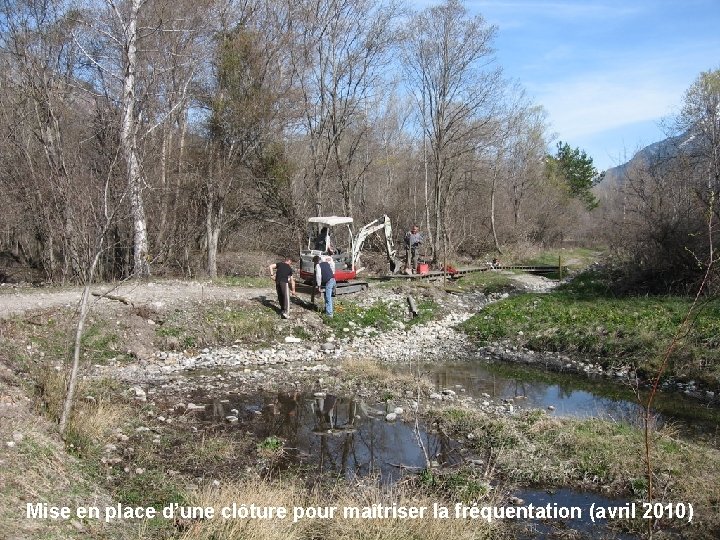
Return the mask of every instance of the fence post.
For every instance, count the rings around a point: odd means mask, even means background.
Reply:
[[[561,254],[559,254],[558,257],[558,264],[559,280],[562,280],[562,273]]]

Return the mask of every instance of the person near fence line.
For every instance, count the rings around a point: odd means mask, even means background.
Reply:
[[[418,225],[413,225],[410,231],[407,232],[404,239],[404,243],[406,251],[406,266],[410,269],[411,273],[417,273],[419,248],[423,241],[422,233],[420,233]]]
[[[333,317],[333,293],[336,286],[336,282],[333,270],[329,262],[316,255],[313,259],[313,262],[315,266],[315,286],[317,292],[321,292],[321,287],[325,288],[324,294],[325,302],[325,312],[328,317]]]
[[[270,274],[275,281],[278,300],[281,312],[281,316],[284,320],[289,318],[290,302],[290,296],[296,294],[296,289],[292,265],[292,259],[289,256],[282,261],[273,264],[269,266]]]

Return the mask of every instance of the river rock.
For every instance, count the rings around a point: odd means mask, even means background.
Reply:
[[[147,395],[145,391],[139,386],[134,386],[130,388],[130,391],[134,393],[134,398],[140,401],[146,401],[147,399]]]

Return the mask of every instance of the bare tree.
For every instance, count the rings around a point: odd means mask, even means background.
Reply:
[[[288,190],[277,183],[283,183],[284,175],[278,173],[278,163],[283,153],[275,143],[280,139],[287,118],[285,98],[290,92],[291,79],[285,75],[287,47],[287,22],[282,13],[275,12],[276,5],[246,2],[239,9],[231,3],[226,4],[221,26],[215,35],[212,76],[201,98],[208,112],[205,158],[203,167],[204,183],[207,268],[211,278],[217,276],[217,252],[222,230],[228,223],[249,219],[264,219],[267,214],[264,210],[271,206],[293,220],[294,211],[288,199]]]
[[[701,74],[686,92],[682,109],[669,123],[676,134],[650,148],[637,153],[629,162],[620,168],[621,173],[612,197],[606,198],[606,205],[614,207],[616,211],[607,213],[612,219],[612,227],[608,238],[622,260],[626,261],[626,285],[635,289],[644,289],[658,292],[695,290],[703,277],[704,263],[699,261],[699,254],[706,250],[711,237],[710,232],[720,218],[716,203],[720,187],[718,177],[720,166],[720,70]],[[714,290],[716,276],[714,271],[708,278],[706,284],[708,290]],[[713,219],[707,219],[708,208],[714,212]]]
[[[720,188],[720,69],[701,73],[685,94],[684,105],[676,120],[676,129],[682,133],[687,133],[690,141],[684,148],[682,153],[687,156],[693,166],[693,171],[705,188],[703,197],[707,205],[711,198],[717,198]]]
[[[116,0],[105,0],[117,16],[121,30],[118,42],[121,49],[121,76],[122,85],[120,105],[121,110],[120,140],[125,160],[133,233],[133,273],[138,277],[148,276],[150,272],[147,223],[143,198],[144,180],[138,153],[138,131],[140,122],[136,104],[138,91],[137,82],[138,60],[138,23],[141,9],[146,0],[130,0],[127,11],[123,15]]]
[[[414,15],[409,26],[404,56],[407,78],[416,97],[421,117],[421,127],[430,147],[429,158],[433,201],[426,200],[427,207],[433,206],[433,222],[428,224],[434,231],[432,246],[434,259],[438,257],[441,241],[444,248],[447,243],[447,206],[454,182],[462,173],[463,160],[474,153],[478,145],[478,137],[493,118],[498,101],[497,92],[501,82],[499,69],[492,67],[493,60],[491,44],[497,28],[487,24],[481,16],[470,17],[463,5],[457,0],[448,0],[438,6],[432,7]]]
[[[77,231],[74,217],[79,205],[68,197],[78,163],[71,159],[78,154],[67,140],[69,131],[79,132],[69,121],[72,107],[87,106],[74,89],[75,57],[77,50],[68,38],[74,23],[61,3],[50,1],[31,1],[3,2],[0,42],[8,78],[0,98],[5,124],[9,129],[5,141],[6,158],[15,155],[15,166],[7,168],[2,182],[18,181],[15,187],[24,203],[33,209],[26,215],[40,247],[39,262],[50,280],[60,273],[63,280],[77,277],[81,266],[83,230]],[[61,256],[58,264],[56,250]]]
[[[522,108],[514,131],[511,136],[513,141],[508,159],[507,180],[507,186],[510,192],[513,211],[513,225],[517,233],[521,223],[523,206],[534,187],[544,180],[544,161],[547,143],[546,133],[547,129],[546,111],[540,106],[529,105]]]
[[[289,2],[288,6],[294,43],[290,58],[302,108],[302,122],[299,133],[307,139],[309,165],[302,174],[314,201],[316,215],[321,215],[326,197],[325,184],[331,176],[335,176],[345,213],[352,216],[354,203],[354,192],[368,166],[369,155],[362,156],[358,150],[370,127],[366,109],[383,87],[384,70],[390,61],[389,52],[396,38],[394,23],[399,12],[395,2],[382,2],[378,0],[303,0]],[[363,163],[353,173],[353,166],[359,162]]]

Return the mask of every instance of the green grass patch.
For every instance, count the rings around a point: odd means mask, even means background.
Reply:
[[[108,325],[100,322],[95,322],[88,327],[83,334],[81,342],[81,349],[85,358],[92,364],[105,364],[112,359],[128,360],[130,358],[123,349],[121,337],[118,334],[108,330]]]
[[[257,444],[258,449],[273,451],[276,451],[282,448],[283,444],[282,440],[275,436],[268,436]]]
[[[184,492],[175,485],[162,470],[148,470],[141,474],[128,474],[124,480],[115,486],[114,492],[119,502],[127,505],[153,507],[159,510],[167,504],[176,502],[181,505],[185,503]]]
[[[419,474],[419,484],[426,490],[438,496],[454,501],[461,501],[467,504],[483,499],[488,495],[491,489],[490,484],[477,472],[467,469],[463,469],[456,471],[441,471],[426,469]]]
[[[485,294],[489,294],[507,292],[514,288],[512,276],[498,271],[488,270],[489,271],[474,272],[461,277],[457,282],[457,288],[460,292],[477,291],[481,291]]]
[[[406,326],[412,326],[429,322],[434,319],[437,315],[439,308],[438,304],[431,300],[424,300],[426,299],[418,301],[417,306],[418,312],[416,316],[406,321]]]
[[[407,326],[411,326],[428,322],[437,316],[439,306],[433,300],[423,299],[417,302],[418,313],[416,317],[409,318],[407,303],[393,303],[378,301],[368,307],[362,307],[351,301],[336,301],[334,314],[332,318],[324,317],[324,322],[336,332],[343,332],[345,328],[373,328],[379,331],[388,331],[401,322]]]
[[[236,341],[256,343],[263,343],[275,337],[276,331],[277,317],[273,310],[262,306],[239,304],[205,304],[192,313],[183,310],[175,310],[162,325],[157,327],[156,332],[157,337],[156,344],[162,348],[187,348],[230,344]]]
[[[606,367],[615,362],[631,363],[637,367],[641,375],[647,376],[656,372],[663,352],[677,331],[691,304],[690,299],[677,297],[628,297],[616,298],[597,294],[606,287],[602,282],[586,277],[576,284],[549,294],[526,294],[512,297],[487,307],[464,323],[461,328],[484,343],[508,339],[517,344],[539,351],[559,351],[592,357]],[[720,382],[720,350],[717,346],[720,333],[720,300],[706,304],[697,314],[690,332],[683,336],[671,360],[669,374],[684,378],[699,378],[711,384]]]
[[[443,415],[443,426],[449,435],[458,439],[466,439],[472,434],[469,447],[473,454],[483,459],[499,478],[524,486],[542,487],[581,486],[600,488],[606,493],[630,496],[641,496],[645,485],[645,460],[643,431],[626,424],[596,419],[558,419],[536,411],[522,412],[511,416],[490,417],[478,411],[469,411],[464,416]],[[652,432],[651,448],[655,489],[668,500],[690,501],[702,516],[699,521],[711,529],[720,525],[720,515],[715,510],[720,491],[718,472],[720,464],[720,451],[712,445],[678,439],[669,430]]]
[[[520,259],[520,264],[532,266],[556,266],[560,263],[564,267],[570,270],[581,270],[586,268],[600,257],[600,253],[596,250],[585,248],[559,248],[555,249],[546,250],[540,253],[526,257]]]

